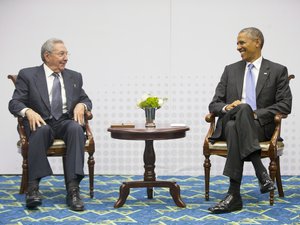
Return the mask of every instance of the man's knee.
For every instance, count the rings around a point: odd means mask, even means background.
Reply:
[[[67,129],[67,133],[70,134],[84,134],[84,131],[82,126],[78,123],[74,121],[70,122]]]
[[[37,127],[36,131],[32,132],[32,135],[40,137],[45,136],[46,136],[50,135],[52,131],[51,132],[51,128],[47,123],[46,125],[42,125],[39,127]]]
[[[29,151],[32,151],[32,149],[38,149],[44,147],[44,148],[48,148],[51,144],[53,140],[53,132],[50,126],[46,124],[47,125],[42,125],[32,132],[29,138],[30,148],[31,150]],[[39,146],[38,147],[38,148],[35,147]]]
[[[240,109],[239,111],[245,112],[249,112],[253,113],[253,111],[250,105],[246,103],[242,104],[239,105]]]

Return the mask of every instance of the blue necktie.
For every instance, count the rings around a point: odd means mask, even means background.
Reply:
[[[52,91],[51,111],[52,116],[57,120],[61,117],[62,113],[62,99],[61,90],[61,86],[59,78],[59,74],[55,73],[52,74],[54,77]]]
[[[248,70],[246,76],[246,103],[248,103],[254,111],[255,109],[256,111],[256,92],[255,90],[256,88],[254,76],[252,72],[252,68],[255,66],[252,64],[248,64]]]

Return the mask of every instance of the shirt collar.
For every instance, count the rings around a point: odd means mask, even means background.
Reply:
[[[53,76],[51,75],[55,72],[53,71],[44,63],[43,65],[46,77],[48,77]],[[61,73],[56,73],[60,75],[58,76],[61,76]]]
[[[264,57],[261,56],[253,62],[252,63],[248,62],[247,61],[246,68],[249,64],[253,64],[254,66],[254,68],[257,68],[255,69],[260,70],[261,65],[262,61],[262,58]]]

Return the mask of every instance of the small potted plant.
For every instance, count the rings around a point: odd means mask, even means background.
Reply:
[[[148,94],[144,94],[141,99],[141,100],[138,101],[137,106],[140,108],[145,110],[146,122],[145,126],[148,127],[154,127],[156,126],[154,122],[155,118],[155,110],[161,108],[163,104],[167,101],[167,98],[162,98]]]

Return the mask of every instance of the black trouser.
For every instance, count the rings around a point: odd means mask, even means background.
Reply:
[[[67,147],[66,152],[65,169],[65,173],[66,183],[74,179],[78,179],[79,183],[84,176],[83,165],[84,167],[84,147],[86,139],[83,127],[73,120],[69,119],[68,115],[64,114],[59,120],[51,119],[45,121],[47,124],[37,128],[36,131],[30,132],[27,125],[26,127],[27,133],[29,133],[28,171],[29,177],[29,181],[41,178],[52,174],[52,170],[49,163],[46,152],[48,148],[52,145],[54,138],[58,138],[64,140]]]
[[[261,127],[258,121],[254,119],[253,112],[251,108],[248,104],[241,104],[226,113],[226,115],[222,119],[222,126],[223,128],[222,133],[227,143],[228,152],[227,155],[226,163],[224,168],[223,175],[227,176],[241,183],[244,162],[250,154],[256,151],[260,150],[259,140],[260,141],[266,140],[263,127]]]

